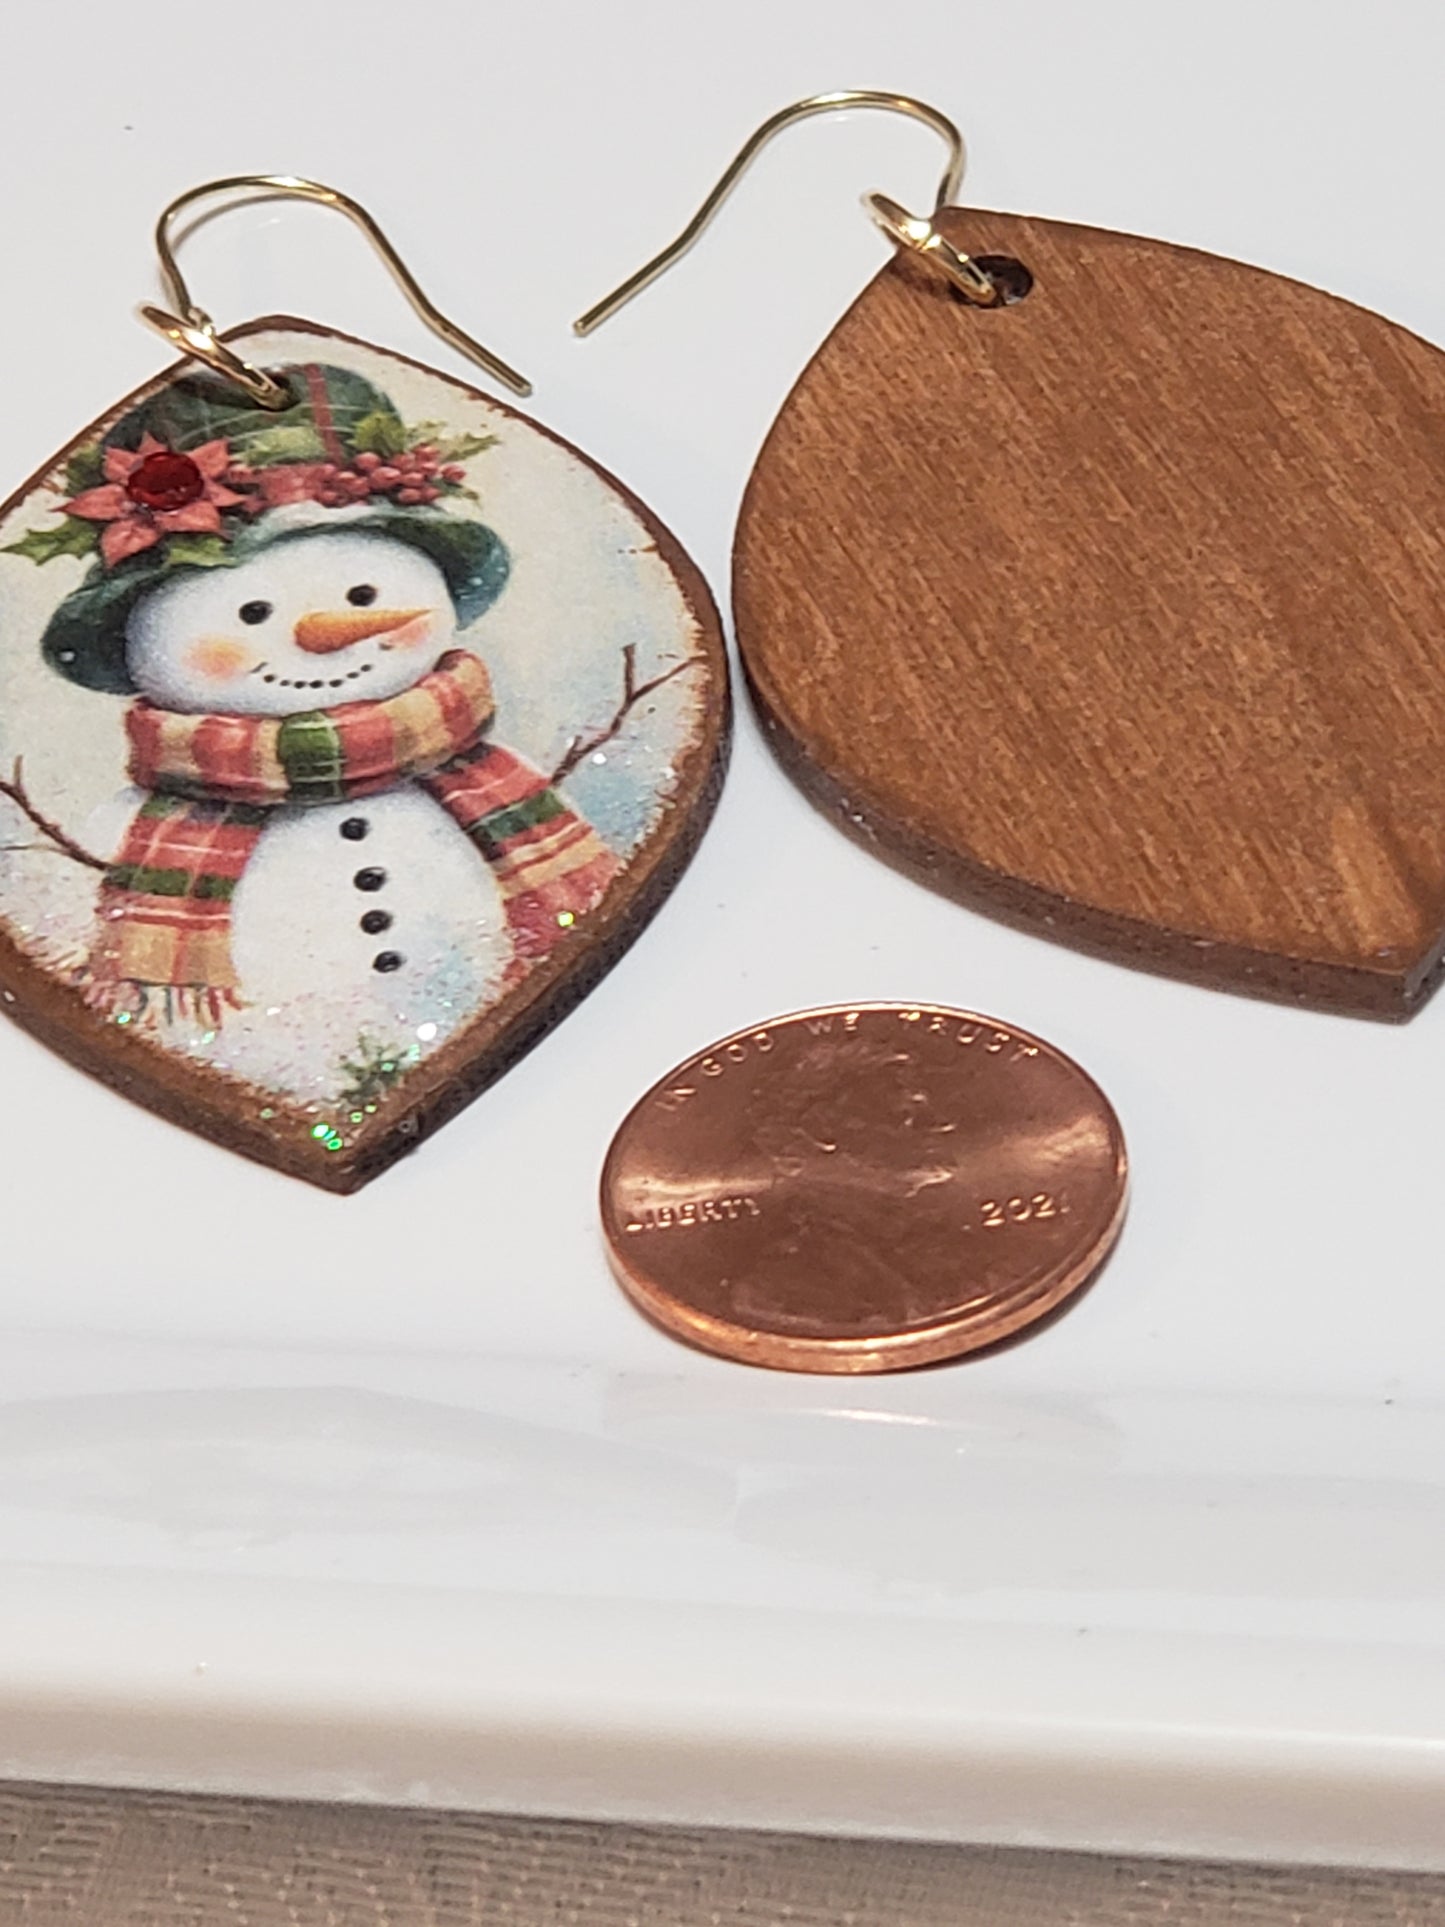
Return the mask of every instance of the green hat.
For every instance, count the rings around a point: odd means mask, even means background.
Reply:
[[[269,370],[294,396],[280,412],[264,411],[229,384],[208,374],[186,375],[129,411],[99,442],[77,452],[67,465],[68,510],[60,526],[32,531],[10,548],[42,564],[57,554],[95,555],[85,579],[55,608],[41,642],[46,661],[69,680],[103,692],[134,693],[125,658],[125,632],[132,609],[148,592],[184,571],[237,566],[269,547],[330,529],[374,531],[422,550],[441,570],[463,628],[494,601],[507,581],[510,555],[500,537],[481,520],[443,504],[470,496],[460,464],[493,444],[490,437],[441,438],[436,425],[408,428],[383,392],[350,370],[310,363]]]

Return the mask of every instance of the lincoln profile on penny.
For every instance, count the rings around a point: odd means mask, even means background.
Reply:
[[[91,1005],[131,1022],[222,1024],[228,1012],[313,987],[338,993],[419,970],[442,971],[483,931],[502,948],[501,988],[546,956],[598,903],[620,860],[547,775],[493,738],[493,688],[483,659],[457,640],[504,592],[512,561],[500,536],[473,511],[465,464],[488,440],[408,430],[387,396],[355,370],[312,363],[284,369],[293,404],[277,416],[246,409],[208,376],[176,381],[140,404],[70,462],[62,520],[10,546],[40,564],[60,554],[91,558],[85,578],[55,607],[40,643],[47,662],[73,685],[131,699],[123,716],[132,789],[94,817],[86,840],[54,839],[102,871],[93,940],[73,974]],[[16,782],[4,790],[53,836]]]

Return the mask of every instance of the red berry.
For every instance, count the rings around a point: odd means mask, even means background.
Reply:
[[[402,504],[409,505],[419,504],[423,500],[422,492],[417,488],[408,486],[400,489],[397,493],[397,501]]]
[[[436,487],[428,485],[418,491],[421,501],[426,504],[434,502],[439,498],[440,491]]]
[[[381,457],[374,452],[369,451],[359,454],[355,459],[355,468],[367,474],[381,465]]]
[[[457,485],[465,481],[466,471],[464,467],[458,464],[449,464],[441,472],[444,480],[450,484]]]
[[[435,461],[439,452],[434,444],[422,444],[414,452],[421,461]]]
[[[400,471],[394,466],[390,465],[383,465],[372,471],[372,478],[373,486],[380,489],[388,489],[396,485],[401,479]]]
[[[325,482],[334,480],[339,472],[336,463],[327,463],[320,466],[317,472],[319,479]]]
[[[334,489],[323,489],[318,494],[317,499],[321,505],[335,507],[343,505],[347,498],[340,492]]]

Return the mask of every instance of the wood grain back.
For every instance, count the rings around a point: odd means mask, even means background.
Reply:
[[[733,585],[739,641],[754,692],[784,759],[848,827],[953,894],[1099,952],[1209,982],[1385,1016],[1408,1016],[1434,982],[1445,921],[1445,647],[1445,356],[1398,326],[1322,292],[1225,259],[1124,235],[1016,216],[947,210],[945,232],[968,251],[1019,257],[1035,277],[1027,299],[993,312],[968,307],[923,265],[898,257],[867,288],[802,375],[761,452],[739,520]]]

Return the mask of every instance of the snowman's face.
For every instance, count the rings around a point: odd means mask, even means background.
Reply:
[[[277,716],[397,695],[427,674],[454,640],[454,614],[443,573],[429,558],[407,544],[370,531],[333,531],[280,541],[243,565],[188,572],[141,598],[127,625],[127,664],[136,686],[153,704],[172,711]]]

